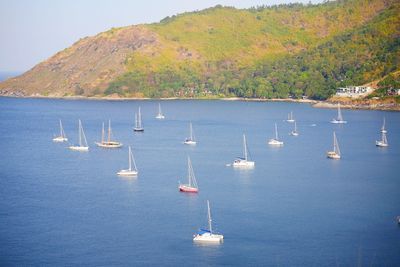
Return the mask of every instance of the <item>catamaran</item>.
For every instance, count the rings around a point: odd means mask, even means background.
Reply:
[[[162,112],[160,103],[159,102],[158,109],[158,113],[156,117],[154,118],[159,119],[165,119],[165,117]]]
[[[192,123],[190,123],[190,137],[186,138],[184,142],[184,144],[191,145],[196,145],[197,142],[196,141],[194,136],[193,131]]]
[[[194,173],[190,158],[188,156],[188,184],[179,184],[179,190],[183,192],[196,193],[198,192],[198,187],[196,179]]]
[[[336,124],[343,124],[348,122],[344,120],[343,119],[340,107],[340,103],[338,103],[338,113],[337,118],[332,119],[330,122]]]
[[[69,149],[79,151],[88,151],[89,147],[88,146],[86,138],[81,121],[79,118],[79,124],[78,128],[79,136],[79,145],[77,145],[69,146]]]
[[[333,151],[328,151],[327,153],[327,157],[331,159],[339,159],[341,158],[341,154],[338,142],[336,136],[335,132],[333,132]]]
[[[269,145],[278,146],[282,146],[284,144],[283,141],[280,141],[278,135],[277,125],[275,122],[275,138],[270,139],[268,142]]]
[[[68,140],[64,131],[61,120],[59,120],[60,131],[60,135],[52,139],[54,143],[55,142],[64,142],[68,141]]]
[[[243,157],[239,157],[235,159],[232,165],[233,167],[246,168],[250,168],[254,167],[255,163],[254,161],[249,160],[247,145],[245,134],[243,134]]]
[[[387,133],[387,131],[385,127],[385,116],[383,119],[383,124],[381,128],[381,133]]]
[[[290,132],[290,135],[294,136],[298,136],[299,134],[297,130],[296,120],[294,123],[294,130]]]
[[[138,111],[138,113],[135,113],[135,127],[133,129],[134,131],[139,132],[143,132],[144,130],[143,125],[142,127],[142,123],[141,110],[139,106]]]
[[[208,200],[207,199],[208,217],[208,229],[199,229],[199,231],[194,236],[193,241],[198,242],[222,242],[224,237],[223,235],[214,233],[212,229],[212,222],[210,209],[210,205]]]
[[[388,147],[388,143],[387,139],[386,134],[385,132],[382,132],[382,135],[381,140],[377,141],[376,142],[376,146],[381,147]]]
[[[291,123],[296,121],[294,119],[293,116],[293,112],[291,111],[288,115],[288,119],[286,121]]]
[[[121,171],[117,172],[117,175],[122,176],[136,176],[138,175],[138,171],[136,165],[131,148],[131,146],[129,146],[128,158],[129,164],[129,168],[127,169],[119,170]]]
[[[111,127],[111,123],[109,119],[108,130],[108,136],[107,140],[104,140],[105,131],[104,130],[104,122],[102,125],[102,135],[101,142],[96,142],[97,146],[105,148],[118,148],[122,147],[122,143],[115,141],[111,141],[112,132]]]

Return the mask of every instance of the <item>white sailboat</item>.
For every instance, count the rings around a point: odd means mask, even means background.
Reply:
[[[165,119],[165,117],[162,112],[160,103],[159,102],[158,109],[158,113],[156,117],[156,119]]]
[[[55,142],[64,142],[68,141],[68,140],[64,131],[61,120],[59,120],[60,131],[60,135],[52,139],[54,143]]]
[[[388,143],[387,139],[386,134],[385,132],[382,132],[382,135],[381,140],[377,141],[376,142],[376,146],[381,147],[388,147]]]
[[[294,122],[295,122],[293,115],[293,114],[292,110],[288,115],[288,119],[286,121],[291,123]]]
[[[194,136],[193,131],[192,123],[191,122],[189,126],[190,130],[190,137],[186,138],[184,142],[184,144],[191,145],[196,145],[197,143]]]
[[[135,113],[135,127],[133,129],[134,131],[139,132],[143,132],[144,130],[143,125],[142,127],[142,123],[141,110],[139,106],[138,111],[138,113]]]
[[[104,124],[103,122],[102,129],[102,135],[101,142],[96,142],[97,146],[105,148],[118,148],[122,147],[122,143],[116,141],[112,141],[111,138],[112,134],[111,125],[111,123],[109,119],[108,130],[108,137],[106,141],[104,138],[105,133],[104,128]]]
[[[80,119],[79,121],[78,131],[79,133],[79,145],[77,145],[69,146],[69,149],[79,151],[88,151],[89,148],[87,142],[86,138],[81,121]]]
[[[298,136],[299,134],[297,130],[296,120],[294,123],[294,130],[290,132],[290,135],[294,136]]]
[[[128,158],[129,164],[129,168],[127,169],[123,169],[117,172],[117,175],[122,176],[137,176],[138,174],[138,172],[134,158],[131,148],[131,146],[129,146]]]
[[[188,157],[188,184],[179,184],[179,190],[183,192],[196,193],[198,192],[198,187],[191,162],[190,157]]]
[[[255,162],[250,160],[249,159],[247,145],[245,134],[243,134],[243,157],[239,157],[235,159],[232,165],[233,167],[246,168],[251,168],[255,166]]]
[[[387,133],[387,131],[385,127],[385,116],[383,119],[383,124],[381,128],[381,133]]]
[[[194,235],[193,241],[198,242],[214,242],[212,243],[218,242],[222,242],[224,237],[223,235],[214,233],[212,229],[212,222],[210,209],[210,205],[208,200],[207,199],[208,217],[208,229],[199,229],[198,233]]]
[[[339,159],[341,158],[341,154],[338,142],[336,136],[335,132],[333,132],[333,151],[328,151],[327,153],[327,157],[331,159]]]
[[[340,107],[340,103],[338,103],[338,113],[337,118],[332,119],[330,122],[336,124],[343,124],[348,122],[344,120],[343,119],[343,118]]]
[[[268,142],[269,145],[278,146],[282,146],[284,144],[283,141],[280,141],[278,135],[277,125],[275,122],[275,138],[270,139]]]

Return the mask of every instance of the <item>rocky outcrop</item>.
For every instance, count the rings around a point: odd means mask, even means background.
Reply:
[[[71,95],[86,95],[101,94],[111,81],[126,71],[124,63],[128,55],[134,52],[145,48],[149,46],[154,46],[158,45],[158,39],[156,34],[141,26],[130,26],[125,28],[112,29],[92,37],[87,37],[80,40],[71,46],[56,54],[47,60],[37,65],[33,68],[20,76],[9,79],[0,84],[0,95],[11,96],[29,96],[39,94],[45,96],[52,96],[57,97]]]

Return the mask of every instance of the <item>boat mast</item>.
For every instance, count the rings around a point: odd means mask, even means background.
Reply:
[[[192,181],[191,177],[192,177],[191,161],[189,157],[188,158],[188,178],[189,186],[192,186]]]
[[[104,121],[102,124],[102,132],[101,143],[104,143]]]
[[[108,142],[110,142],[111,136],[111,124],[109,119],[108,132]]]
[[[243,135],[243,155],[245,160],[247,160],[248,154],[247,149],[246,138],[244,133]]]
[[[159,115],[162,115],[161,106],[159,102]]]
[[[60,136],[64,137],[63,132],[64,132],[63,129],[61,119],[59,120],[60,130]]]
[[[129,163],[129,171],[133,170],[132,169],[131,162],[132,161],[131,156],[132,158],[131,153],[131,146],[129,146],[129,157],[128,155]]]
[[[193,140],[193,133],[192,124],[190,121],[190,140]]]
[[[343,120],[340,107],[340,103],[338,103],[338,121],[342,121]]]
[[[382,133],[382,142],[385,144],[387,144],[387,138],[385,133]]]
[[[385,129],[385,118],[384,116],[383,123],[381,130],[384,131]]]
[[[294,123],[294,132],[297,132],[297,128],[296,121]]]
[[[79,146],[82,146],[81,129],[82,128],[81,124],[81,120],[79,118],[79,124],[78,128],[79,136]]]
[[[278,140],[278,133],[277,129],[277,125],[275,122],[275,136],[276,138],[274,139]]]
[[[138,119],[138,125],[141,129],[142,126],[140,125],[142,125],[141,120],[141,111],[139,106]]]
[[[208,216],[209,230],[212,235],[212,222],[210,209],[209,200],[207,200],[208,212]]]
[[[340,155],[340,151],[338,143],[335,132],[333,133],[334,139],[334,152],[339,155]]]

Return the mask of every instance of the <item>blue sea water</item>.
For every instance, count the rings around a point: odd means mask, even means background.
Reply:
[[[0,98],[0,266],[182,266],[400,266],[400,228],[394,220],[400,213],[400,112],[342,110],[347,125],[333,125],[328,121],[336,115],[336,110],[313,108],[307,104],[267,102],[213,101],[160,101],[166,120],[155,120],[159,101],[103,101]],[[210,246],[194,244],[191,238],[197,229],[207,225],[206,200],[210,200],[214,228],[226,236],[223,244]],[[66,149],[68,144],[52,143],[52,137],[58,132],[58,119],[62,119],[70,144],[78,141],[77,121],[81,118],[90,147],[86,154]],[[104,150],[93,145],[101,138],[101,124],[110,118],[114,136],[125,145],[122,149]],[[246,134],[249,150],[256,165],[254,170],[239,171],[225,165],[242,154],[242,133]],[[186,194],[178,192],[178,181],[186,182],[187,156],[191,157],[200,190],[199,194]],[[138,178],[120,178],[115,173],[128,165],[128,145],[132,145],[139,172]],[[336,131],[343,157],[340,161],[327,160],[324,153],[332,148],[332,131]],[[374,141],[379,139],[383,116],[386,120],[389,148],[377,148]],[[141,105],[145,133],[133,133],[134,114]],[[275,121],[284,144],[282,148],[270,148],[266,141],[273,136]],[[181,144],[189,132],[189,122],[193,123],[197,146],[191,147]],[[294,112],[300,136],[288,136],[294,125],[284,121],[290,111]]]

